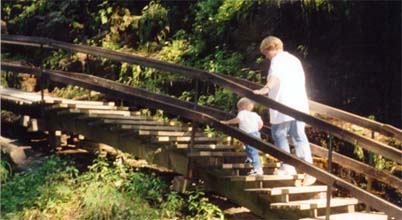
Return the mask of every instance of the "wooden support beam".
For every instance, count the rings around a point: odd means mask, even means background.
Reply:
[[[50,148],[55,149],[61,147],[62,143],[62,132],[59,130],[50,130],[48,134],[48,139],[50,147]]]
[[[2,151],[3,152],[9,155],[13,163],[17,165],[19,167],[24,167],[27,163],[28,162],[27,157],[24,150],[31,149],[31,146],[18,146],[15,142],[17,141],[0,136],[0,147]]]
[[[30,118],[29,123],[27,130],[28,132],[32,132],[45,131],[47,130],[47,126],[46,121],[40,118]]]

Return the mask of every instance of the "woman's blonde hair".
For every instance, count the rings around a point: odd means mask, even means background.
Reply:
[[[245,107],[246,108],[251,111],[252,110],[254,106],[254,102],[251,100],[245,97],[241,98],[237,103],[237,108]]]
[[[265,38],[264,38],[260,45],[260,51],[262,54],[264,50],[271,48],[279,50],[283,50],[283,42],[278,38],[274,36],[269,36]]]

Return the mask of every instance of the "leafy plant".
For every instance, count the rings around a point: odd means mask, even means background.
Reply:
[[[51,92],[57,96],[70,99],[84,96],[88,95],[90,92],[90,91],[81,87],[69,85],[65,86],[67,87],[58,88],[60,87],[55,87],[53,91]]]
[[[362,147],[361,147],[356,143],[354,146],[354,150],[353,152],[359,160],[364,160],[364,152]]]
[[[194,192],[189,195],[188,202],[188,208],[190,212],[194,213],[194,214],[186,218],[187,219],[191,220],[200,219],[212,219],[216,220],[220,219],[224,219],[224,215],[222,211],[216,206],[208,202],[208,198],[202,196],[206,195],[202,192]]]
[[[11,158],[9,158],[8,154],[3,153],[3,151],[1,151],[0,169],[0,182],[3,183],[7,181],[11,176],[13,171],[11,164]]]
[[[186,202],[184,199],[175,192],[172,192],[168,194],[166,200],[161,206],[161,217],[171,219],[180,219],[181,216],[182,218],[182,213],[181,211],[183,208]]]
[[[232,111],[235,106],[237,98],[237,95],[230,91],[225,89],[217,89],[214,94],[208,95],[201,95],[198,101],[198,104],[202,105],[206,105],[216,107],[228,112]]]
[[[151,1],[148,5],[144,7],[142,11],[142,15],[138,22],[138,27],[139,39],[141,43],[145,43],[151,40],[154,40],[158,42],[162,42],[166,37],[170,30],[168,18],[168,13],[166,9],[160,4],[153,1]]]
[[[128,180],[125,185],[125,190],[129,192],[134,192],[141,197],[146,199],[153,204],[161,202],[163,198],[162,195],[163,189],[167,187],[165,185],[159,178],[147,175],[143,173],[133,173],[128,175]]]
[[[51,175],[49,177],[48,174],[60,173],[57,175],[61,175],[70,176],[74,173],[64,173],[62,172],[65,167],[69,165],[68,161],[63,161],[59,158],[55,156],[51,156],[48,160],[45,160],[36,170],[31,173],[19,174],[14,176],[8,181],[4,184],[2,184],[2,200],[1,207],[4,214],[8,213],[22,210],[23,207],[28,208],[34,206],[38,204],[37,198],[41,195],[41,186],[55,177]]]

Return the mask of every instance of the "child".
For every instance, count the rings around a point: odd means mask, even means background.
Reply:
[[[253,101],[247,98],[243,97],[237,102],[238,113],[236,117],[232,119],[225,121],[220,122],[227,125],[230,124],[239,124],[239,128],[248,134],[257,138],[261,138],[259,130],[263,127],[263,122],[260,116],[256,112],[252,112],[254,105]],[[259,175],[263,175],[263,172],[258,152],[255,148],[245,143],[246,152],[247,156],[245,163],[250,163],[253,165],[253,169],[249,173],[250,176]]]

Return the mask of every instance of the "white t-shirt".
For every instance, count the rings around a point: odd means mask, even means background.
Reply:
[[[240,120],[239,124],[239,128],[247,133],[251,133],[254,132],[259,131],[258,127],[259,122],[262,123],[262,119],[261,118],[257,113],[246,110],[242,110],[238,112],[237,117]]]
[[[309,114],[309,107],[307,95],[305,85],[305,77],[303,68],[301,63],[298,58],[285,51],[281,51],[272,58],[271,63],[268,75],[274,76],[278,79],[278,83],[274,84],[269,90],[268,97],[278,102],[288,106],[299,111]],[[270,120],[271,124],[277,124],[288,121],[294,120],[294,118],[277,111],[273,109],[270,109]]]

